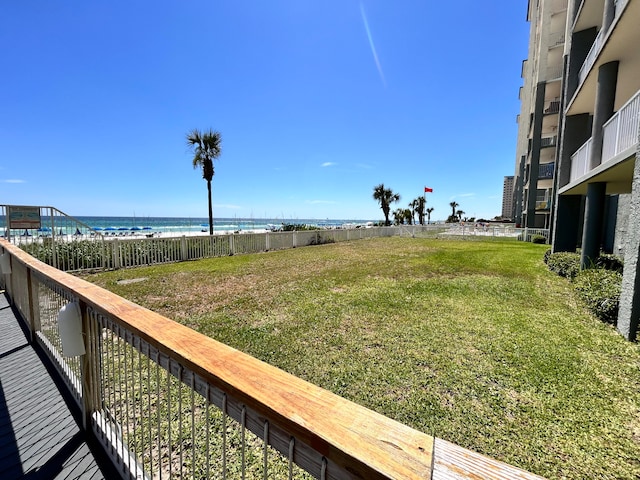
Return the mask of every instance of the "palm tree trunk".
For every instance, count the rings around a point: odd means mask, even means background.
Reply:
[[[212,200],[211,185],[211,181],[209,180],[207,181],[208,197],[208,204],[209,226],[209,231],[210,235],[213,235],[213,215]]]

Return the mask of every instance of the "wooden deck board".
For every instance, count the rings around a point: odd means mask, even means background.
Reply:
[[[0,296],[0,477],[4,480],[24,478],[61,479],[83,479],[120,478],[103,455],[94,456],[94,449],[90,448],[85,436],[78,426],[65,400],[38,353],[29,342],[3,292]]]
[[[539,476],[469,450],[436,437],[434,444],[434,459],[433,480],[468,480],[472,479],[479,480],[545,480]]]

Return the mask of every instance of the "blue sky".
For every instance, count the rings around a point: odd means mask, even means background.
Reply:
[[[206,183],[191,165],[192,155],[185,142],[186,133],[195,128],[220,130],[224,149],[214,168],[213,197],[215,217],[382,219],[382,212],[372,197],[373,187],[381,182],[402,196],[392,208],[405,207],[429,185],[428,206],[434,207],[433,218],[444,219],[450,212],[449,202],[455,200],[468,216],[492,217],[501,213],[503,176],[514,172],[521,62],[527,55],[526,0],[461,0],[455,3],[420,0],[119,1],[36,0],[0,3],[0,177],[0,204],[52,205],[72,215],[177,216],[207,217]]]

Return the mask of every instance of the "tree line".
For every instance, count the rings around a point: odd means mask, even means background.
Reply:
[[[426,223],[429,224],[431,215],[435,208],[432,207],[426,208],[426,198],[422,196],[417,197],[408,203],[408,208],[398,208],[391,213],[391,204],[399,202],[401,198],[400,194],[394,192],[382,183],[374,187],[373,192],[373,196],[374,200],[378,201],[384,215],[385,220],[384,225],[391,226],[390,215],[393,215],[393,223],[396,225],[406,224],[410,225],[414,224],[424,225],[426,216]],[[460,206],[457,202],[453,201],[448,204],[452,207],[452,213],[446,220],[447,223],[452,223],[464,221],[474,221],[475,219],[462,218],[465,212],[457,208]]]

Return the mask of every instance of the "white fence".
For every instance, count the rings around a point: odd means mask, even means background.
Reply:
[[[144,235],[106,236],[72,219],[55,214],[49,217],[52,227],[36,235],[13,235],[10,240],[38,259],[63,271],[100,270],[126,268],[199,259],[261,252],[381,237],[401,236],[451,238],[507,238],[530,241],[533,235],[540,235],[548,239],[548,230],[519,229],[503,224],[453,224],[407,225],[384,227],[335,229],[323,229],[303,231],[228,234],[164,237],[148,237]],[[63,228],[59,227],[64,221],[69,225]]]

